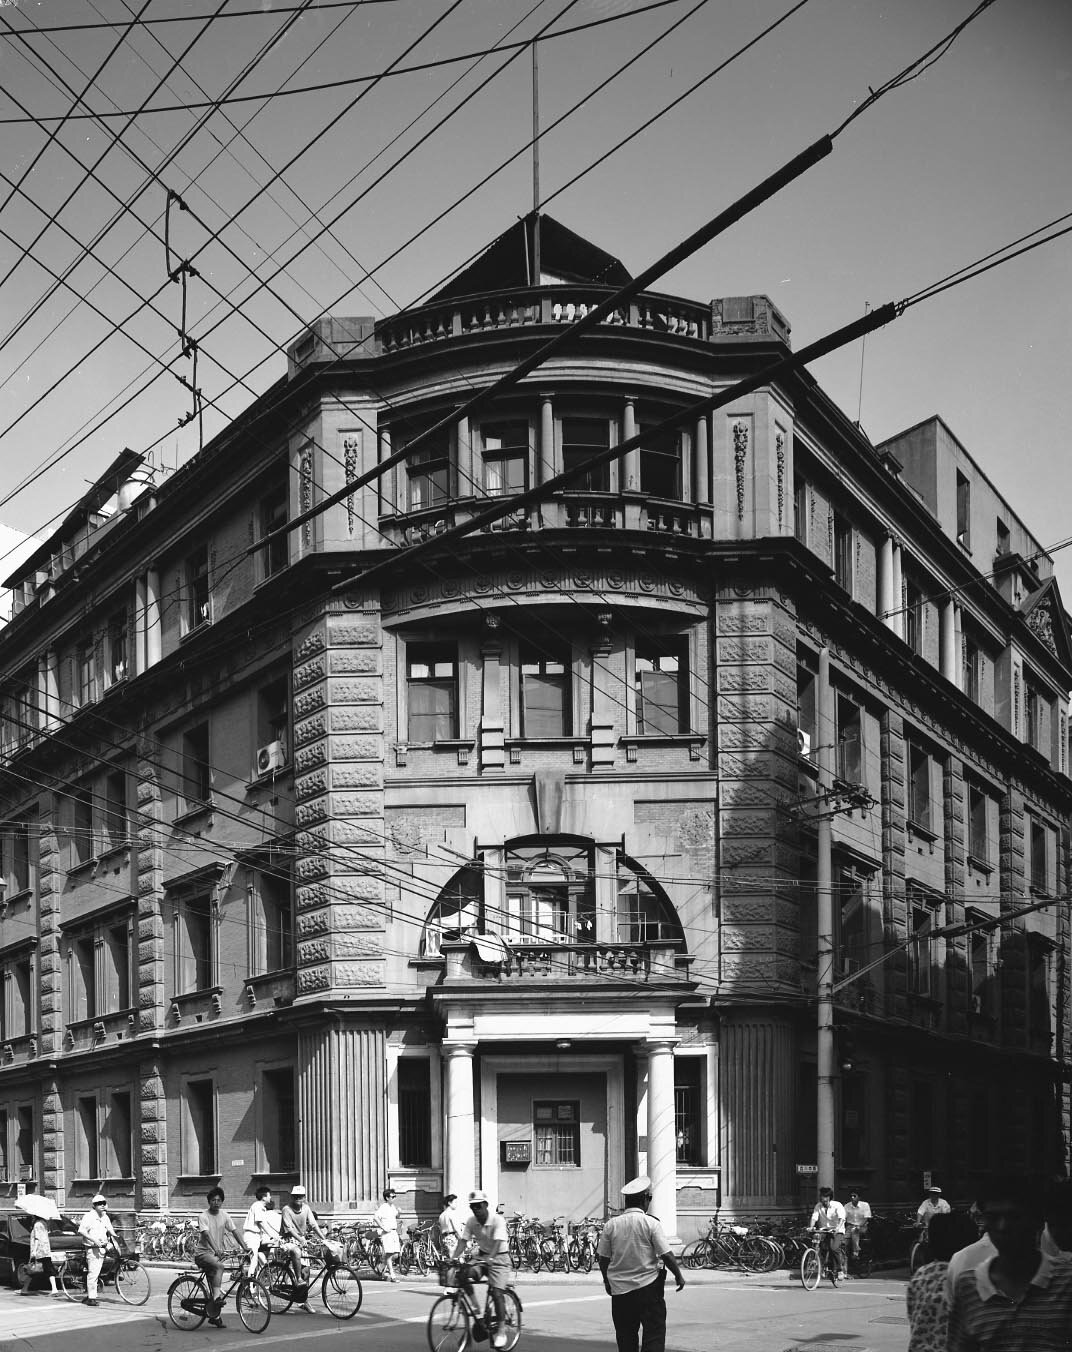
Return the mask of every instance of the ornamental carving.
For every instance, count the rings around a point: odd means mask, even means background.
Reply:
[[[785,490],[785,434],[780,429],[775,436],[777,473],[777,517],[779,529],[783,527]]]
[[[1039,606],[1028,615],[1027,623],[1029,628],[1056,657],[1057,651],[1051,612],[1047,606]]]
[[[362,433],[358,431],[344,436],[343,440],[344,460],[344,471],[346,483],[350,485],[357,476],[362,444]],[[353,494],[349,494],[346,499],[346,505],[348,528],[348,532],[351,537],[354,533],[355,510]]]
[[[743,521],[744,514],[745,494],[744,471],[748,448],[749,432],[747,423],[739,421],[733,424],[732,431],[734,451],[734,460],[738,517],[738,521]]]
[[[300,496],[301,510],[303,514],[310,511],[312,507],[313,490],[312,481],[313,459],[311,444],[301,451],[299,466]],[[311,541],[311,521],[306,521],[302,527],[302,536],[304,544],[308,546]]]

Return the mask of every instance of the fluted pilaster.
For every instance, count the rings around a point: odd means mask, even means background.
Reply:
[[[793,1029],[787,1022],[773,1017],[732,1015],[722,1023],[719,1054],[723,1177],[723,1198],[737,1207],[789,1202],[794,1192],[792,1147],[798,1135],[796,1115],[816,1114],[815,1102],[795,1105],[797,1070]]]
[[[322,1199],[328,1211],[377,1205],[386,1181],[386,1052],[384,1029],[333,1025],[301,1032],[299,1039],[299,1127],[303,1180],[312,1196]]]

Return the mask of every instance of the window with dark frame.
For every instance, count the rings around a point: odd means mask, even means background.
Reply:
[[[20,1178],[27,1179],[35,1177],[35,1161],[34,1157],[35,1137],[34,1111],[32,1106],[20,1106],[17,1110],[17,1122],[18,1126],[16,1142]]]
[[[210,802],[212,781],[210,755],[209,726],[207,722],[188,728],[183,735],[181,744],[182,772],[181,791],[187,810],[193,810]]]
[[[989,864],[990,858],[988,832],[988,802],[986,793],[976,785],[968,784],[968,795],[969,856],[980,863]]]
[[[259,507],[260,538],[269,540],[260,551],[263,577],[267,578],[275,575],[287,567],[289,563],[289,537],[285,530],[289,516],[288,486],[285,479],[273,487],[261,500]]]
[[[97,1120],[97,1101],[95,1096],[82,1096],[77,1099],[76,1113],[79,1129],[79,1133],[76,1139],[76,1157],[75,1166],[77,1175],[83,1179],[100,1179],[99,1130]]]
[[[109,686],[113,686],[125,680],[128,675],[128,614],[124,610],[114,613],[108,624],[108,660],[107,673]]]
[[[703,1137],[704,1103],[704,1058],[697,1056],[674,1057],[674,1086],[676,1163],[688,1166],[698,1166],[704,1163]]]
[[[416,511],[437,507],[448,501],[450,496],[450,440],[448,428],[444,428],[408,455],[405,464],[407,479],[407,510]]]
[[[264,1160],[267,1173],[292,1172],[298,1168],[296,1117],[296,1080],[294,1067],[288,1066],[264,1070],[262,1078],[263,1097],[262,1120]]]
[[[77,937],[72,943],[71,994],[71,1013],[72,1021],[86,1020],[98,1014],[94,935],[89,933]]]
[[[834,568],[835,582],[851,596],[853,592],[854,570],[854,533],[851,523],[838,513],[834,515]]]
[[[971,485],[969,479],[958,470],[956,474],[956,536],[957,542],[966,548],[970,550],[971,536],[970,528],[971,508]]]
[[[117,849],[129,844],[128,810],[127,805],[127,776],[124,770],[109,771],[105,778],[102,829],[102,847],[104,851]]]
[[[1047,834],[1045,826],[1036,819],[1030,818],[1030,869],[1031,889],[1036,892],[1046,892],[1048,888],[1048,861]]]
[[[29,1036],[34,1030],[35,990],[31,960],[27,958],[16,961],[11,970],[13,978],[13,1026],[8,1032],[8,1037]]]
[[[107,985],[101,1010],[104,1013],[117,1013],[131,1008],[131,955],[130,932],[126,922],[106,928],[104,935],[104,952],[106,981]]]
[[[818,744],[816,734],[816,674],[804,665],[797,663],[798,748],[800,756],[809,760],[814,760]]]
[[[682,433],[676,429],[669,429],[657,434],[654,430],[640,427],[644,440],[639,450],[640,472],[640,491],[656,498],[679,501],[683,498],[682,481]]]
[[[580,1136],[580,1101],[533,1101],[534,1147],[533,1168],[570,1169],[581,1167]]]
[[[194,1176],[214,1176],[217,1172],[215,1133],[215,1097],[214,1082],[210,1079],[188,1081],[186,1088],[186,1095],[189,1129],[184,1161],[184,1173]]]
[[[936,905],[931,900],[917,893],[909,893],[909,905],[910,943],[908,947],[909,969],[909,993],[930,998],[934,992],[933,970],[935,955],[935,941],[932,936],[936,925]]]
[[[1042,718],[1044,698],[1036,683],[1025,677],[1024,685],[1026,744],[1036,750],[1042,750],[1043,722]]]
[[[868,921],[867,880],[856,867],[838,865],[835,872],[835,913],[837,917],[838,963],[839,975],[846,976],[857,971],[866,963],[868,952]]]
[[[931,811],[931,756],[916,743],[908,741],[908,814],[910,823],[928,832],[932,830]]]
[[[397,1092],[399,1143],[399,1162],[402,1168],[429,1168],[432,1162],[431,1081],[430,1060],[425,1057],[404,1056],[399,1058],[397,1065]]]
[[[1000,556],[1008,554],[1011,550],[1011,537],[1010,528],[1001,518],[997,518],[996,523],[996,554]]]
[[[849,784],[858,785],[863,783],[863,720],[862,711],[858,703],[850,697],[840,692],[835,692],[836,757],[836,772],[838,778]]]
[[[977,644],[969,637],[965,635],[962,641],[962,687],[965,694],[976,703],[980,701],[981,679],[980,675],[981,667],[981,653]]]
[[[521,735],[526,740],[569,736],[571,732],[571,660],[568,652],[549,653],[529,644],[522,643],[520,647]]]
[[[106,1131],[110,1146],[115,1177],[125,1179],[134,1178],[131,1097],[130,1092],[115,1092],[110,1095]]]
[[[411,643],[406,647],[408,718],[407,736],[410,743],[423,744],[455,739],[458,734],[457,712],[458,704],[457,647],[452,644]]]
[[[991,1012],[990,980],[992,967],[991,958],[991,938],[987,932],[974,932],[969,937],[969,955],[971,982],[972,1013],[988,1016]],[[968,917],[969,923],[977,923],[984,918],[976,913],[970,913]]]
[[[682,639],[638,641],[635,654],[635,688],[638,734],[643,735],[673,735],[687,732],[689,728],[687,646]]]
[[[185,567],[186,595],[186,631],[191,632],[210,620],[209,558],[207,543],[198,547],[187,556]]]
[[[289,969],[293,966],[295,955],[294,932],[294,913],[291,877],[279,868],[262,870],[258,875],[258,885],[264,941],[264,971],[269,972]]]
[[[528,469],[530,445],[530,428],[526,420],[511,420],[485,424],[480,428],[483,447],[483,490],[489,496],[510,495],[523,492],[528,488]]]
[[[72,815],[71,846],[72,868],[87,863],[95,858],[96,850],[94,827],[94,793],[91,785],[83,783],[73,786],[71,790],[71,811]]]
[[[12,894],[17,894],[30,889],[31,883],[30,850],[31,823],[27,818],[11,822],[8,833],[9,851],[9,879]]]
[[[194,895],[182,900],[180,910],[182,941],[180,956],[180,994],[206,990],[214,985],[213,913],[210,898],[206,895]]]
[[[96,683],[95,679],[96,653],[92,640],[86,639],[78,642],[76,654],[76,665],[78,700],[79,707],[83,707],[93,702],[96,696]]]
[[[256,703],[256,748],[259,750],[278,742],[285,762],[289,753],[289,682],[287,676],[280,676],[268,682],[258,689]]]
[[[914,653],[922,655],[924,638],[924,603],[922,590],[914,580],[904,579],[904,627],[905,641]]]
[[[572,470],[598,453],[607,449],[610,444],[609,421],[605,419],[585,418],[563,418],[562,423],[562,439],[563,471]],[[609,463],[604,462],[566,484],[565,491],[580,492],[608,492],[610,487],[610,476]]]
[[[806,545],[808,540],[808,487],[806,481],[798,476],[794,476],[794,535],[799,542]]]

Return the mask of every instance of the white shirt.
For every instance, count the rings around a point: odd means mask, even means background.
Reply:
[[[854,1204],[851,1201],[844,1206],[846,1224],[854,1226],[860,1226],[873,1217],[870,1206],[866,1201],[860,1201]]]
[[[917,1220],[921,1226],[929,1225],[930,1219],[937,1214],[948,1214],[951,1210],[950,1204],[940,1196],[936,1201],[926,1198],[917,1209]]]
[[[608,1260],[607,1277],[612,1295],[621,1295],[650,1285],[657,1277],[662,1265],[660,1261],[663,1255],[672,1251],[659,1221],[637,1207],[630,1207],[606,1222],[597,1244],[597,1255]]]
[[[89,1245],[95,1249],[106,1248],[110,1239],[115,1242],[115,1233],[109,1218],[105,1212],[98,1213],[96,1209],[92,1209],[83,1216],[78,1228],[80,1234],[88,1241]]]
[[[811,1216],[810,1228],[832,1233],[844,1234],[846,1229],[846,1215],[844,1206],[836,1200],[831,1200],[825,1207],[819,1202],[815,1207]]]

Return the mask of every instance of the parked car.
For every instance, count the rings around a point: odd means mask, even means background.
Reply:
[[[15,1285],[21,1284],[20,1267],[29,1262],[30,1250],[30,1234],[33,1224],[32,1218],[20,1212],[0,1213],[0,1279]],[[78,1233],[76,1223],[64,1217],[49,1222],[50,1242],[54,1259],[57,1264],[62,1261],[66,1253],[72,1250],[84,1251],[84,1241]]]

